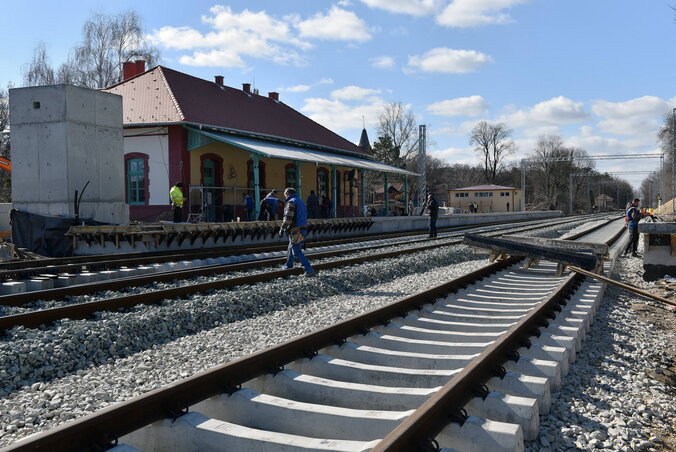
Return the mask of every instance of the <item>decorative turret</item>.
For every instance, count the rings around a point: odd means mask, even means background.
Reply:
[[[367,132],[365,128],[362,131],[358,147],[366,151],[371,151],[371,147]]]

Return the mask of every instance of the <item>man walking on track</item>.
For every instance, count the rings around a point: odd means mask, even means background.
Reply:
[[[294,188],[289,187],[284,191],[285,201],[284,215],[281,227],[279,231],[279,236],[286,232],[289,238],[289,244],[287,250],[287,258],[286,269],[292,269],[296,258],[304,267],[306,276],[316,276],[316,273],[308,260],[303,253],[302,248],[307,232],[307,209],[302,200],[298,197]]]

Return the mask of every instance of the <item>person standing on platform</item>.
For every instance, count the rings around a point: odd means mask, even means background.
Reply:
[[[429,237],[432,238],[437,236],[436,222],[438,218],[439,206],[438,201],[434,198],[432,194],[429,194],[423,210],[428,209],[430,214],[429,225]]]
[[[185,198],[183,197],[182,188],[183,185],[182,182],[177,182],[170,190],[170,198],[173,211],[173,222],[178,223],[182,221],[182,209]]]
[[[259,221],[273,221],[277,220],[277,213],[278,205],[280,201],[275,197],[277,192],[274,188],[261,202],[260,207]]]
[[[625,213],[625,219],[630,237],[622,256],[626,256],[629,252],[631,250],[632,257],[638,257],[637,250],[639,237],[638,224],[642,216],[639,206],[640,200],[637,198],[630,204]]]
[[[245,221],[253,221],[254,219],[254,202],[252,198],[250,197],[248,193],[244,193],[243,195],[243,199],[242,204],[244,208],[245,212]]]
[[[302,250],[307,232],[307,209],[302,200],[298,197],[294,188],[289,187],[284,190],[285,204],[284,215],[279,232],[280,236],[286,232],[289,239],[289,244],[287,250],[287,262],[285,267],[289,269],[293,268],[294,260],[298,260],[304,267],[306,276],[316,276],[316,273]]]
[[[308,218],[313,219],[317,219],[319,216],[319,199],[314,190],[311,190],[310,194],[307,199]]]

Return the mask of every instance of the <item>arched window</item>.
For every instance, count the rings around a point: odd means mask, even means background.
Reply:
[[[321,167],[317,169],[317,195],[321,201],[323,196],[330,197],[329,188],[330,188],[329,183],[328,169]]]
[[[130,153],[125,156],[126,199],[129,205],[147,205],[149,197],[148,184],[148,155],[143,153]]]
[[[285,187],[291,187],[298,190],[298,179],[297,168],[295,163],[290,163],[285,166]]]

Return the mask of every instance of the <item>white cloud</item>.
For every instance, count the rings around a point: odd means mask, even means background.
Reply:
[[[363,42],[372,38],[367,24],[352,12],[335,6],[326,14],[317,14],[304,21],[297,15],[289,15],[282,18],[276,18],[263,11],[256,12],[245,9],[240,12],[235,12],[228,6],[218,6],[211,7],[208,15],[202,16],[201,20],[211,30],[203,32],[190,27],[179,27],[165,26],[153,31],[147,37],[155,46],[191,52],[177,57],[182,64],[199,66],[246,67],[248,58],[257,58],[272,61],[279,64],[303,66],[306,62],[302,53],[314,47],[310,39],[333,40]]]
[[[369,59],[372,67],[382,69],[392,69],[395,65],[395,59],[390,56],[380,56]]]
[[[598,126],[603,132],[618,135],[632,135],[649,134],[654,136],[656,132],[660,127],[663,115],[670,111],[671,105],[668,101],[662,99],[654,96],[643,96],[643,97],[631,99],[623,102],[610,102],[602,100],[596,101],[591,110],[597,115],[605,118],[598,123]]]
[[[200,66],[245,67],[244,57],[262,58],[281,64],[304,65],[304,59],[299,52],[313,48],[311,43],[296,36],[293,28],[286,22],[270,16],[264,11],[253,12],[246,9],[239,13],[234,12],[229,6],[215,6],[210,9],[210,15],[202,17],[202,22],[210,27],[212,31],[204,33],[189,27],[175,27],[165,26],[147,36],[154,45],[177,50],[191,50],[192,54],[179,56],[179,60],[182,64]]]
[[[610,102],[602,100],[596,101],[591,110],[597,115],[612,118],[626,118],[638,116],[648,116],[652,117],[659,116],[668,112],[670,108],[670,104],[666,101],[660,98],[653,96],[643,96],[643,97],[631,99],[623,102]]]
[[[444,149],[430,151],[429,154],[433,157],[455,164],[462,164],[475,165],[477,162],[477,155],[472,147],[468,146],[469,147],[451,147]]]
[[[371,39],[371,34],[366,23],[353,12],[334,6],[326,15],[318,13],[311,18],[296,24],[300,32],[300,37],[330,40],[365,42]]]
[[[535,138],[539,137],[543,135],[560,135],[561,131],[559,127],[552,125],[542,126],[524,129],[520,132],[525,136],[531,138]]]
[[[472,50],[459,50],[442,47],[432,49],[422,55],[409,56],[407,71],[412,72],[418,71],[423,72],[450,73],[464,73],[473,72],[485,64],[493,61],[491,57],[483,53]]]
[[[380,93],[380,90],[363,88],[356,86],[352,85],[332,91],[330,96],[335,99],[342,100],[360,100],[372,95]]]
[[[334,83],[333,79],[329,78],[323,78],[318,81],[310,85],[305,84],[301,84],[289,87],[282,87],[278,88],[279,93],[280,92],[295,93],[306,92],[316,86],[330,84]]]
[[[312,119],[330,129],[336,131],[340,131],[353,128],[358,129],[362,128],[362,120],[365,120],[366,127],[376,127],[378,116],[385,105],[385,101],[377,97],[369,97],[364,104],[349,104],[338,99],[310,98],[305,99],[305,105],[300,109]]]
[[[438,11],[442,4],[442,0],[361,0],[363,3],[372,8],[383,9],[390,12],[402,14],[407,14],[417,16],[423,16],[433,14]]]
[[[429,112],[436,115],[449,116],[480,116],[487,110],[488,104],[482,96],[478,95],[471,96],[445,100],[428,105],[425,109]]]
[[[549,100],[541,102],[528,109],[519,110],[499,118],[510,127],[535,127],[545,125],[559,125],[577,123],[585,120],[589,117],[589,113],[584,110],[584,104],[562,96],[558,96]]]
[[[483,25],[508,23],[512,21],[511,17],[502,11],[507,8],[528,1],[526,0],[453,0],[437,17],[437,22],[442,25],[453,27],[471,27]]]

